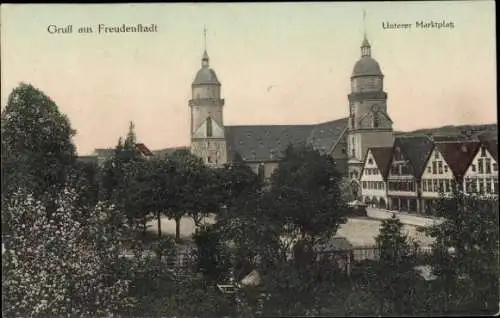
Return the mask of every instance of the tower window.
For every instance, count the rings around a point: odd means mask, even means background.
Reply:
[[[378,128],[379,126],[379,115],[378,113],[374,113],[373,116],[373,126],[374,128]]]
[[[212,120],[210,117],[208,117],[206,123],[206,133],[207,137],[212,137],[213,133]]]

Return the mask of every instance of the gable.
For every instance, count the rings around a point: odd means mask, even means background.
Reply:
[[[220,124],[215,120],[211,117],[207,117],[198,128],[194,134],[193,135],[194,138],[211,138],[209,137],[218,138],[224,138],[224,130]],[[210,131],[211,132],[211,136],[209,136]]]
[[[359,121],[359,125],[362,127],[373,127],[374,123],[374,119],[377,115],[378,122],[378,126],[376,127],[384,128],[388,127],[392,124],[392,120],[389,118],[387,114],[381,111],[371,111],[363,115]]]
[[[417,137],[396,137],[394,145],[394,151],[399,149],[400,155],[403,159],[407,161],[413,174],[416,178],[420,178],[422,174],[426,164],[429,156],[432,151],[434,146],[432,142],[428,137],[423,137],[419,136]],[[397,152],[393,152],[393,160]]]
[[[447,142],[435,143],[435,150],[439,152],[443,159],[449,167],[453,173],[455,177],[460,177],[464,175],[478,151],[480,144],[479,142],[469,142],[465,141],[463,142]],[[430,158],[429,162],[433,162],[432,161],[435,155],[434,152]]]
[[[368,149],[363,162],[363,167],[361,173],[362,180],[364,176],[371,175],[380,175],[380,170],[374,157],[372,153],[371,149]]]
[[[389,165],[391,161],[391,157],[393,149],[393,147],[377,147],[375,148],[371,148],[370,151],[377,165],[377,166],[381,173],[384,178],[386,178],[388,173],[389,167]]]

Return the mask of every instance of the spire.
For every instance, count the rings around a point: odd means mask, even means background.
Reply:
[[[209,57],[207,51],[206,31],[206,27],[204,25],[204,34],[203,47],[204,51],[202,59],[202,67],[208,67],[209,65]]]
[[[366,27],[366,12],[363,8],[363,22],[364,38],[361,47],[361,56],[363,57],[367,56],[371,56],[371,47],[369,42],[367,38]]]

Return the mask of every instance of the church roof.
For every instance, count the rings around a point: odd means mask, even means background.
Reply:
[[[436,142],[435,146],[441,154],[452,171],[455,177],[459,177],[463,176],[470,164],[478,150],[480,146],[480,142],[470,141],[463,141],[461,142]]]
[[[352,77],[365,76],[379,76],[383,75],[380,66],[378,62],[370,56],[365,56],[356,62],[356,63],[353,70]]]
[[[245,161],[274,161],[278,160],[288,145],[301,145],[310,144],[316,149],[323,153],[329,153],[342,135],[347,125],[347,118],[344,118],[314,125],[266,125],[244,126],[226,126],[225,131],[228,144],[229,158],[233,157],[235,153],[239,153]]]

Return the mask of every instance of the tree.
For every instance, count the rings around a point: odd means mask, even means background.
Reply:
[[[434,267],[434,273],[440,281],[443,289],[444,298],[442,302],[444,306],[443,310],[447,312],[458,305],[468,312],[479,311],[493,313],[498,311],[498,288],[499,266],[498,262],[499,252],[499,229],[498,198],[482,198],[476,195],[467,195],[455,188],[451,196],[442,196],[438,201],[436,207],[436,213],[438,217],[444,218],[444,222],[436,225],[427,230],[427,234],[436,239],[433,245]],[[472,297],[465,298],[466,293],[472,293]],[[471,305],[467,308],[463,307],[467,303]]]
[[[262,185],[257,174],[255,174],[249,166],[245,164],[239,154],[235,154],[235,158],[232,162],[225,165],[221,171],[223,175],[223,185],[224,201],[227,206],[232,205],[234,201],[239,199],[240,196],[252,196],[260,190]]]
[[[125,246],[128,231],[121,215],[113,207],[103,203],[98,204],[90,210],[86,210],[76,203],[78,196],[73,189],[65,188],[56,201],[56,209],[49,220],[46,214],[46,206],[30,194],[21,190],[13,194],[3,211],[3,218],[9,233],[3,233],[2,241],[5,245],[6,251],[3,255],[3,309],[6,316],[26,316],[37,317],[60,316],[110,316],[128,309],[134,302],[128,297],[129,281],[116,276],[112,268],[120,263],[120,256]],[[87,222],[80,222],[83,217]]]
[[[269,204],[268,210],[273,219],[284,227],[289,235],[299,234],[302,240],[306,240],[312,247],[318,238],[329,238],[335,234],[340,224],[345,223],[348,210],[346,203],[342,198],[340,188],[341,176],[336,169],[333,159],[329,156],[322,154],[308,146],[294,147],[290,145],[286,150],[284,157],[280,161],[277,168],[271,177],[271,184]]]
[[[99,170],[98,178],[99,180],[99,197],[101,200],[110,201],[119,207],[128,217],[131,226],[138,218],[145,222],[147,214],[148,213],[138,210],[139,206],[130,196],[130,184],[132,177],[126,173],[132,173],[137,170],[135,166],[140,166],[144,160],[137,149],[135,141],[136,140],[133,123],[131,121],[125,142],[123,142],[121,136],[119,139],[113,155],[110,159],[106,160],[102,167]]]
[[[167,215],[170,219],[174,219],[176,223],[176,239],[180,240],[180,220],[186,214],[191,216],[195,221],[200,219],[202,215],[208,214],[207,207],[212,206],[210,205],[211,200],[207,195],[213,175],[204,164],[201,159],[195,156],[188,151],[184,150],[177,150],[167,157],[174,165],[174,173],[171,182],[171,188],[173,191],[169,198]]]
[[[1,114],[2,146],[2,196],[15,191],[21,187],[28,187],[37,196],[57,193],[64,184],[68,173],[76,159],[75,148],[72,139],[75,133],[67,117],[60,112],[56,103],[41,91],[29,84],[22,83],[10,93],[6,107]]]
[[[402,233],[403,225],[397,217],[393,214],[392,218],[383,220],[381,225],[380,232],[376,239],[380,254],[376,277],[374,292],[379,297],[380,303],[380,310],[379,314],[384,314],[385,301],[388,301],[392,311],[399,315],[403,315],[405,313],[405,304],[412,305],[409,301],[416,274],[413,268],[415,266],[414,259],[418,247],[415,242],[410,242],[407,236]]]

